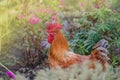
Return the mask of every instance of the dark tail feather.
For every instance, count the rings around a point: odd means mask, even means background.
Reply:
[[[99,47],[102,47],[107,49],[108,47],[108,41],[104,39],[102,39],[96,43],[93,47],[92,49],[94,50],[95,49]]]

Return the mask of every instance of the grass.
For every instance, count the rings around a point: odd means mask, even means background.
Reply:
[[[43,70],[43,69],[36,72],[35,71],[36,75],[36,76],[34,80],[120,80],[120,75],[119,77],[120,73],[120,68],[113,68],[109,65],[107,65],[107,68],[105,72],[101,70],[103,69],[102,68],[101,64],[97,63],[95,63],[96,70],[95,68],[95,70],[91,69],[88,69],[87,64],[88,66],[89,62],[88,62],[84,63],[84,64],[80,66],[76,65],[74,65],[66,69],[62,69],[58,67],[57,69],[53,70],[51,70],[47,68]],[[18,73],[16,75],[16,79],[14,80],[30,80],[26,78],[24,78],[26,77],[22,74]],[[1,77],[0,80],[3,80]]]

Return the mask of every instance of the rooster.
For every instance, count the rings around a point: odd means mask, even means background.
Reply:
[[[50,68],[53,68],[51,69],[58,67],[58,66],[62,68],[66,68],[74,64],[81,64],[85,62],[86,61],[90,61],[94,62],[97,61],[101,63],[104,71],[106,68],[107,60],[108,62],[109,58],[108,55],[107,57],[108,51],[107,52],[108,42],[104,39],[100,40],[92,49],[92,50],[91,54],[87,56],[85,55],[80,55],[73,52],[69,51],[69,47],[68,43],[66,39],[63,35],[60,30],[62,28],[61,24],[57,23],[52,23],[52,22],[48,24],[47,27],[47,33],[49,34],[48,38],[48,42],[52,45],[50,45],[50,50],[48,55],[48,59],[50,64]],[[91,68],[95,68],[94,64],[88,66]]]

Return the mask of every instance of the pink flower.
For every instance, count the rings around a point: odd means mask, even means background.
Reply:
[[[19,14],[18,17],[19,20],[24,19],[26,17],[22,14]]]
[[[112,10],[112,12],[117,13],[117,10]]]
[[[7,71],[6,74],[8,76],[13,79],[15,78],[15,74],[11,71]]]
[[[51,20],[52,18],[52,21],[58,22],[58,18],[56,14],[52,15]]]
[[[48,7],[46,7],[44,11],[46,13],[51,13],[53,11]]]
[[[98,4],[94,4],[95,8],[99,8],[99,5]]]
[[[36,10],[37,12],[41,12],[44,11],[40,8],[37,8]]]
[[[48,44],[47,40],[43,40],[40,45],[43,47],[46,47],[47,43]]]
[[[59,0],[61,5],[64,5],[64,0]]]
[[[84,8],[85,4],[84,6],[84,3],[82,3],[80,4],[81,8]]]
[[[59,7],[62,8],[64,7],[64,0],[59,0],[60,2],[60,3]]]
[[[65,7],[61,4],[57,7],[61,8]]]
[[[39,17],[35,16],[37,15],[31,14],[30,16],[29,23],[34,24],[38,24],[40,21]]]

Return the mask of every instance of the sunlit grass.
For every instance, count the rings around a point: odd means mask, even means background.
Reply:
[[[17,35],[22,33],[23,37],[26,33],[23,33],[24,28],[27,27],[32,29],[36,32],[38,32],[38,29],[40,29],[40,27],[45,27],[45,21],[48,20],[51,14],[47,13],[47,7],[51,9],[51,10],[58,11],[59,11],[59,8],[56,6],[59,5],[59,1],[55,0],[50,1],[50,3],[48,0],[42,1],[44,0],[33,0],[35,1],[31,0],[1,0],[0,3],[0,11],[1,9],[0,14],[1,14],[0,17],[0,54],[5,52],[7,48],[7,50],[9,50],[9,46],[10,46],[12,42],[13,44],[16,39],[15,34],[16,36],[20,36],[21,35]],[[33,13],[39,17],[40,19],[41,17],[41,23],[37,25],[29,25],[29,24],[28,20],[30,16],[28,16],[32,13]],[[25,19],[21,20],[18,19],[18,16],[21,14],[25,16]],[[41,12],[39,11],[42,10]],[[44,1],[44,5],[43,3]]]

